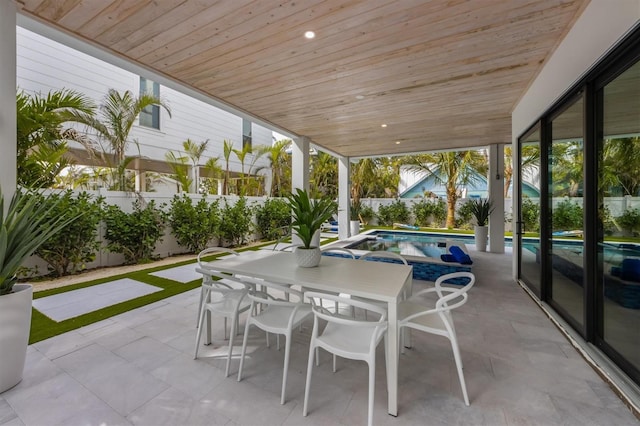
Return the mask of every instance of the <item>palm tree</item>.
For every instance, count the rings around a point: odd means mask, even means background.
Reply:
[[[370,195],[370,190],[376,179],[377,175],[378,164],[376,160],[371,158],[365,158],[352,165],[350,174],[351,182],[351,199],[353,204],[358,204],[361,197],[365,197]]]
[[[416,155],[405,159],[406,163],[410,166],[410,170],[417,171],[426,172],[434,176],[435,180],[445,187],[447,198],[447,209],[446,228],[453,228],[455,225],[455,210],[457,201],[459,197],[459,187],[478,179],[481,175],[486,173],[487,166],[486,159],[479,151],[450,151],[437,153]]]
[[[198,192],[199,186],[197,168],[201,157],[206,149],[209,141],[206,140],[198,144],[188,139],[181,144],[187,155],[182,155],[181,152],[175,153],[172,151],[165,153],[165,160],[174,173],[173,177],[177,180],[182,190],[186,192],[190,192],[195,182],[195,187],[193,192]],[[187,163],[191,159],[193,173],[190,177]]]
[[[225,171],[222,190],[222,195],[228,195],[229,191],[230,179],[230,156],[233,151],[233,142],[225,139],[223,142],[223,154],[225,162]]]
[[[204,180],[203,185],[205,192],[209,194],[218,194],[218,189],[217,185],[218,179],[223,173],[222,169],[218,163],[219,159],[218,157],[210,157],[207,161],[203,167],[207,173],[208,177]]]
[[[286,180],[287,172],[288,170],[290,175],[291,166],[290,161],[290,155],[287,154],[287,149],[290,145],[291,141],[287,139],[283,139],[275,142],[270,146],[262,146],[257,149],[259,156],[266,155],[269,161],[272,179],[271,180],[271,187],[269,193],[270,197],[282,196],[291,191],[287,188],[283,188],[283,184]],[[265,167],[257,168],[258,171]]]
[[[68,149],[67,142],[73,141],[81,144],[91,156],[94,152],[93,142],[86,136],[72,128],[65,128],[64,123],[76,121],[76,114],[93,115],[95,111],[95,105],[90,99],[75,91],[63,89],[58,91],[50,91],[45,98],[37,94],[31,96],[23,92],[17,93],[17,178],[18,184],[27,187],[48,187],[52,185],[61,171],[72,163],[64,157]]]
[[[320,151],[312,158],[311,165],[310,186],[312,198],[319,198],[326,197],[334,199],[338,196],[338,167],[336,158],[324,152]]]
[[[534,169],[539,168],[540,164],[540,148],[538,144],[533,145],[524,145],[521,150],[522,157],[520,166],[523,172]],[[504,153],[505,158],[504,161],[504,197],[507,198],[509,193],[509,188],[511,185],[513,177],[513,162],[514,160],[511,147],[509,146],[505,146]]]
[[[125,173],[127,164],[126,153],[130,141],[129,134],[139,115],[144,109],[156,105],[163,107],[171,117],[171,111],[164,101],[155,96],[145,93],[136,98],[130,90],[121,93],[114,89],[109,89],[99,108],[99,113],[97,117],[84,114],[78,114],[77,119],[96,130],[99,136],[108,143],[108,147],[116,162],[113,166],[116,170],[116,181],[114,187],[120,190],[126,190]],[[132,141],[137,144],[136,140]]]

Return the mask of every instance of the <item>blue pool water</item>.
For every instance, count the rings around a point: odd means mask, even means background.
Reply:
[[[363,239],[346,246],[350,249],[373,251],[390,251],[407,256],[426,257],[439,259],[441,254],[447,253],[447,243],[457,245],[474,244],[474,237],[465,235],[455,234],[442,234],[418,232],[388,231],[374,231],[363,235]]]

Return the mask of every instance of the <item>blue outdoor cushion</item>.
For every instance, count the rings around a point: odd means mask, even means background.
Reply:
[[[640,259],[629,258],[622,260],[620,277],[624,280],[633,281],[640,281]]]
[[[449,262],[456,262],[456,260],[454,256],[450,254],[443,254],[440,256],[442,261]]]
[[[469,256],[459,247],[454,245],[454,246],[449,247],[449,250],[457,262],[463,264],[472,264],[472,262]]]

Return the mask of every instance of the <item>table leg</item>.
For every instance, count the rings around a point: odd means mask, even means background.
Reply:
[[[388,325],[386,344],[387,342],[387,358],[386,356],[387,372],[388,402],[388,413],[393,416],[397,416],[398,372],[398,368],[399,360],[398,356],[399,336],[397,325],[398,320],[397,309],[397,302],[388,302]]]

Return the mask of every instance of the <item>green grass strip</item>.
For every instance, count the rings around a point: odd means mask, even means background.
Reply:
[[[132,272],[115,275],[85,282],[67,286],[41,291],[34,293],[34,299],[67,292],[113,281],[124,278],[128,278],[161,288],[160,291],[116,304],[66,320],[57,322],[49,318],[34,308],[32,308],[32,318],[29,345],[94,323],[164,299],[199,287],[201,283],[200,279],[186,283],[182,283],[163,278],[150,275],[150,273],[162,270],[195,263],[194,259]],[[238,252],[258,250],[269,243],[237,249]],[[202,259],[209,261],[227,253],[208,256]]]

